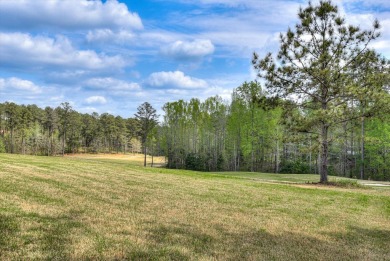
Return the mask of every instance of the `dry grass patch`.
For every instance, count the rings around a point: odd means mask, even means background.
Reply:
[[[71,158],[92,159],[98,159],[119,160],[123,160],[131,162],[142,163],[143,163],[144,159],[144,155],[143,154],[133,153],[129,154],[115,153],[107,154],[109,153],[99,153],[97,154],[68,154],[64,157]],[[158,165],[165,164],[165,157],[158,156],[158,157],[154,156],[153,159],[153,163]],[[149,155],[147,155],[147,164],[150,165],[152,161],[152,157]]]

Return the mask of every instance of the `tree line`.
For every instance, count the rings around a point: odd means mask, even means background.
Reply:
[[[0,104],[0,152],[53,156],[68,153],[142,153],[167,157],[167,168],[173,168],[206,171],[243,171],[285,173],[319,173],[321,159],[319,134],[296,131],[297,126],[291,118],[291,114],[303,114],[297,107],[292,111],[288,102],[267,97],[259,82],[244,83],[233,91],[231,101],[226,101],[217,96],[208,98],[204,101],[194,98],[189,101],[182,100],[166,103],[163,108],[162,122],[158,124],[155,110],[147,103],[149,107],[141,105],[133,118],[124,118],[106,113],[83,114],[76,111],[66,102],[55,108],[47,107],[43,110],[35,105],[19,105],[7,102]],[[364,124],[362,129],[362,118],[351,119],[333,128],[329,135],[332,141],[330,145],[328,162],[330,175],[359,178],[363,167],[364,179],[390,180],[390,117],[390,113],[383,113],[373,117],[364,119]],[[143,123],[151,125],[142,127]],[[150,112],[145,113],[141,108]]]
[[[289,111],[291,105],[261,96],[261,89],[260,84],[256,82],[245,83],[234,91],[230,103],[225,102],[219,97],[212,97],[202,102],[197,99],[167,103],[164,107],[164,120],[161,125],[166,155],[168,159],[167,166],[171,168],[181,168],[205,171],[244,171],[286,173],[321,173],[321,137],[319,133],[293,131],[297,126],[293,124],[290,114],[301,114],[297,108],[294,112]],[[329,167],[329,174],[338,176],[380,180],[390,180],[390,114],[386,113],[373,117],[364,119],[364,124],[362,129],[362,118],[351,119],[331,129],[329,136],[330,141],[327,163]]]
[[[119,116],[115,116],[108,113],[104,113],[100,115],[96,113],[88,114],[82,114],[73,109],[71,105],[66,102],[55,108],[49,107],[42,109],[34,105],[18,105],[12,102],[0,103],[0,152],[53,156],[54,155],[63,155],[66,153],[76,153],[83,152],[87,153],[120,152],[141,152],[141,145],[138,138],[141,127],[138,120],[134,118],[125,119]]]

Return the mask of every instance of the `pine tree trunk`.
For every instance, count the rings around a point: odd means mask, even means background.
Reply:
[[[14,152],[14,143],[13,139],[14,141],[13,135],[13,131],[14,133],[13,128],[11,128],[10,137],[11,135],[10,149],[11,147],[10,151],[12,155]]]
[[[309,148],[310,146],[309,155],[309,173],[312,173],[312,139],[310,134],[309,139]]]
[[[254,112],[252,107],[251,111],[251,115],[252,113],[251,118],[251,167],[250,171],[253,172],[254,172]]]
[[[320,165],[321,163],[320,172],[320,183],[327,183],[328,181],[328,129],[329,127],[324,123],[323,123],[321,131],[321,139],[322,137],[321,144],[321,160]]]
[[[280,155],[278,154],[280,154],[279,149],[279,140],[277,137],[276,148],[276,149],[275,165],[276,165],[275,173],[279,173],[279,168],[280,158],[279,160]]]
[[[343,151],[343,160],[342,167],[343,177],[346,177],[347,169],[347,158],[348,144],[347,127],[347,122],[344,122],[343,124],[344,134]]]
[[[144,144],[144,167],[146,167],[146,151],[147,153],[146,148],[146,144]]]
[[[21,141],[22,145],[22,153],[24,156],[25,152],[25,139],[23,134],[22,137],[22,143]]]
[[[365,157],[365,153],[364,149],[365,145],[365,136],[364,115],[361,120],[361,164],[360,173],[360,177],[363,181],[364,177],[364,171],[365,163],[364,165]]]
[[[351,124],[351,140],[350,142],[351,146],[350,144],[352,158],[353,162],[353,165],[350,166],[350,177],[351,179],[354,175],[353,171],[354,173],[356,166],[356,161],[354,147],[355,142],[354,141],[354,127],[352,121]]]
[[[65,135],[63,136],[62,147],[62,156],[64,156],[65,148]]]
[[[153,144],[152,142],[152,146],[151,157],[152,155],[151,162],[151,167],[153,167],[154,161],[154,149]]]

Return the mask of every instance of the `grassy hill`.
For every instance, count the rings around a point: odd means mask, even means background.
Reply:
[[[317,180],[319,176],[239,173],[209,173],[141,167],[141,163],[130,156],[110,157],[95,156],[59,157],[40,157],[0,154],[0,260],[54,259],[61,260],[121,259],[140,260],[267,260],[390,260],[390,187],[347,188],[314,186],[303,182]]]

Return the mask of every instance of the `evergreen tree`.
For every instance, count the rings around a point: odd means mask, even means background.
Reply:
[[[145,102],[136,109],[138,110],[135,116],[139,121],[140,123],[140,132],[139,134],[141,138],[141,142],[143,147],[144,153],[144,167],[146,167],[147,140],[148,138],[149,132],[157,125],[157,121],[158,115],[157,117],[156,110],[147,102]]]
[[[56,108],[57,113],[59,117],[59,124],[60,134],[62,138],[62,156],[64,156],[66,147],[65,149],[67,139],[68,129],[70,126],[70,117],[73,110],[71,105],[67,102],[63,102],[60,106]]]
[[[331,128],[350,119],[344,112],[346,107],[350,106],[357,92],[363,89],[369,102],[375,102],[379,93],[383,93],[383,85],[378,88],[373,88],[369,85],[360,85],[354,84],[352,69],[363,68],[366,64],[375,63],[385,67],[387,62],[380,59],[379,55],[368,55],[368,44],[379,36],[378,29],[380,24],[375,20],[372,30],[362,30],[358,27],[346,25],[344,19],[340,17],[337,6],[333,5],[330,1],[320,1],[319,5],[313,6],[310,2],[308,8],[300,9],[298,14],[300,21],[293,30],[289,28],[286,34],[281,34],[281,45],[277,56],[278,64],[273,60],[271,53],[261,60],[255,52],[253,59],[254,66],[259,72],[259,76],[266,80],[268,90],[273,94],[292,100],[291,104],[303,110],[311,110],[311,114],[301,113],[299,121],[295,121],[297,131],[316,132],[320,138],[320,182],[326,183],[328,179],[328,162],[330,137],[329,132]],[[374,75],[377,71],[371,71]]]

